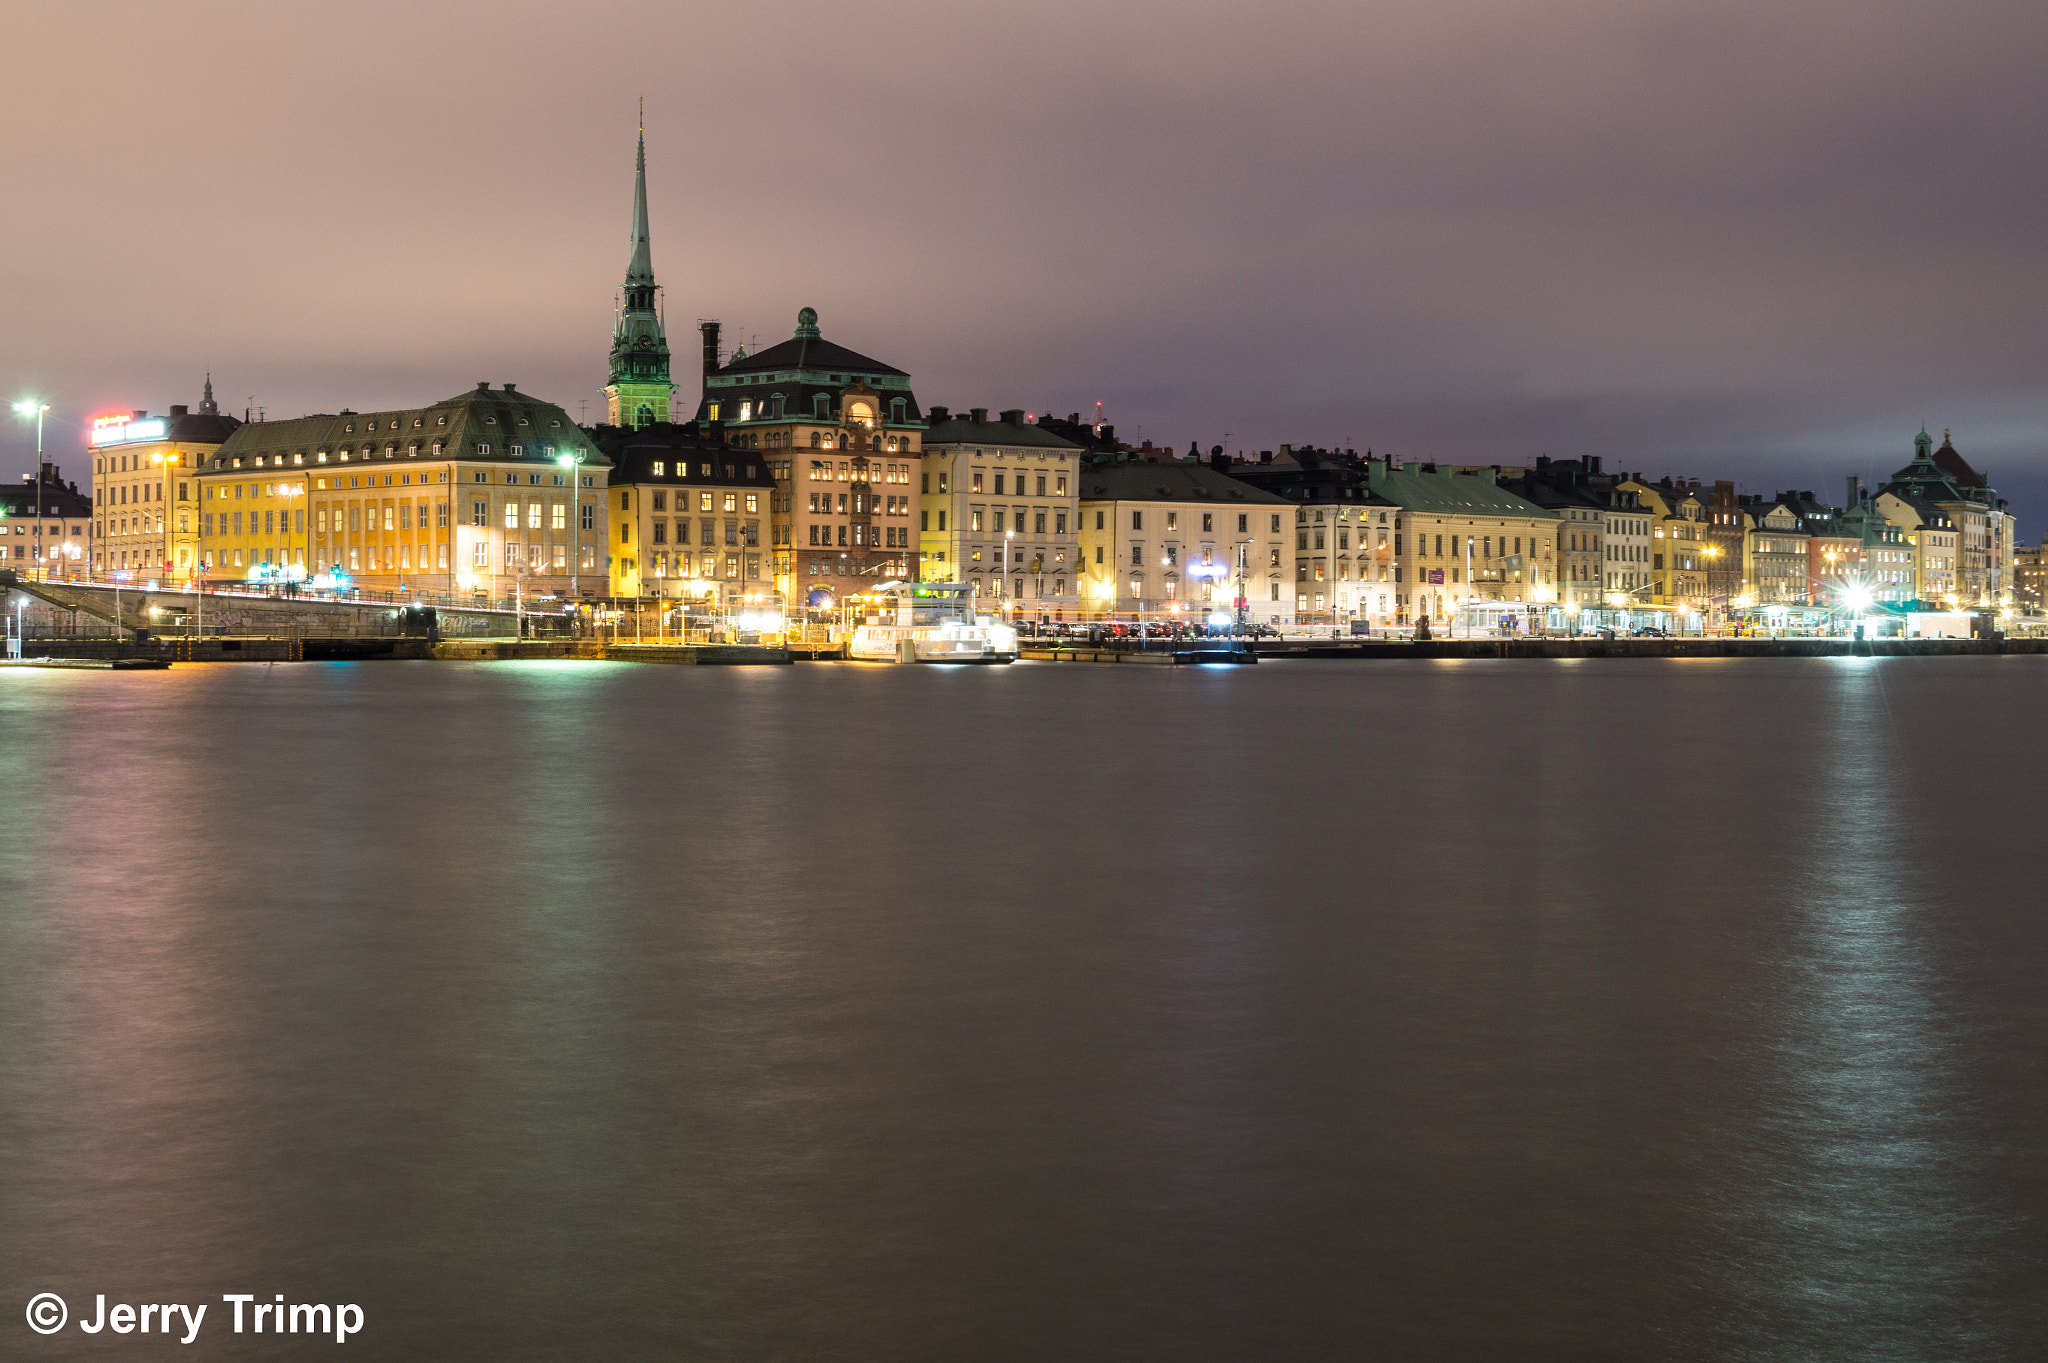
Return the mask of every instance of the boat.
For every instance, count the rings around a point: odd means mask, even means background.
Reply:
[[[854,660],[951,664],[1007,664],[1018,659],[1018,635],[1014,628],[974,611],[973,587],[963,583],[909,583],[891,582],[849,599],[848,657]]]

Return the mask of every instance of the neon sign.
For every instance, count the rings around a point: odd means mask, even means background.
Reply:
[[[90,435],[90,445],[97,447],[165,438],[168,423],[162,418],[135,418],[127,413],[94,418]]]

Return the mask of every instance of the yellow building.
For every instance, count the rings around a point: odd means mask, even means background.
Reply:
[[[776,487],[770,462],[758,451],[734,447],[685,427],[662,423],[633,430],[598,428],[597,447],[610,462],[611,595],[615,597],[717,598],[730,609],[748,597],[774,594],[768,539]]]
[[[1078,606],[1083,617],[1117,614],[1194,618],[1212,611],[1229,611],[1240,594],[1247,600],[1247,619],[1265,624],[1291,616],[1295,557],[1292,547],[1292,507],[1284,500],[1198,463],[1093,464],[1078,472],[1082,586]]]
[[[474,390],[422,409],[327,415],[243,425],[199,469],[198,517],[205,571],[214,578],[266,581],[314,578],[340,571],[358,588],[479,593],[492,597],[603,594],[610,574],[606,491],[610,464],[558,406],[517,392],[513,384],[496,391],[481,383]]]
[[[1366,603],[1374,620],[1407,626],[1425,616],[1440,625],[1468,603],[1501,602],[1552,603],[1558,601],[1558,514],[1499,487],[1490,467],[1462,474],[1445,464],[1430,469],[1413,462],[1391,467],[1387,461],[1368,461],[1368,487],[1377,500],[1360,511],[1371,520],[1358,531],[1361,546],[1371,535],[1371,557],[1361,570],[1373,573],[1371,597]],[[1377,586],[1391,569],[1391,590]]]
[[[1647,603],[1639,593],[1634,602],[1705,615],[1712,603],[1709,573],[1715,568],[1714,560],[1724,553],[1723,538],[1713,533],[1711,519],[1712,489],[1703,489],[1697,480],[1676,482],[1668,476],[1655,483],[1633,478],[1618,485],[1621,490],[1634,492],[1649,514],[1651,541]]]
[[[95,531],[92,568],[97,574],[124,573],[142,580],[188,581],[199,571],[201,517],[196,504],[197,471],[243,423],[219,414],[208,376],[198,413],[182,405],[171,406],[168,417],[152,417],[146,410],[95,417],[89,434]]]
[[[971,583],[982,609],[1025,609],[1054,619],[1079,607],[1080,447],[1027,420],[1022,409],[1005,410],[995,421],[980,407],[959,415],[934,406],[922,442],[917,519],[924,580]]]

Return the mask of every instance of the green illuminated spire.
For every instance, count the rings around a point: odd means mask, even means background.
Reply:
[[[670,381],[670,354],[657,298],[657,287],[651,265],[651,238],[646,187],[644,112],[636,150],[636,169],[631,250],[610,354],[609,379],[606,389],[609,424],[633,428],[668,420],[674,386]]]

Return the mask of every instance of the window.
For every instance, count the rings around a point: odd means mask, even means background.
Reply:
[[[488,569],[490,548],[489,541],[480,539],[473,542],[473,551],[472,564],[473,568],[481,570]]]
[[[1131,546],[1131,567],[1142,567],[1144,562],[1142,546],[1133,542]]]
[[[551,528],[556,531],[564,531],[567,527],[567,504],[557,501],[552,504],[551,519]]]
[[[519,507],[517,502],[508,500],[504,505],[504,528],[508,530],[515,530],[519,528]]]
[[[1062,535],[1067,534],[1067,513],[1058,511],[1055,515],[1055,533]]]
[[[472,503],[472,510],[471,525],[477,527],[485,527],[488,523],[488,501],[478,500]]]
[[[594,503],[585,502],[580,507],[580,529],[585,530],[594,530]]]
[[[1169,511],[1166,515],[1166,529],[1169,531],[1177,530],[1177,512]]]

